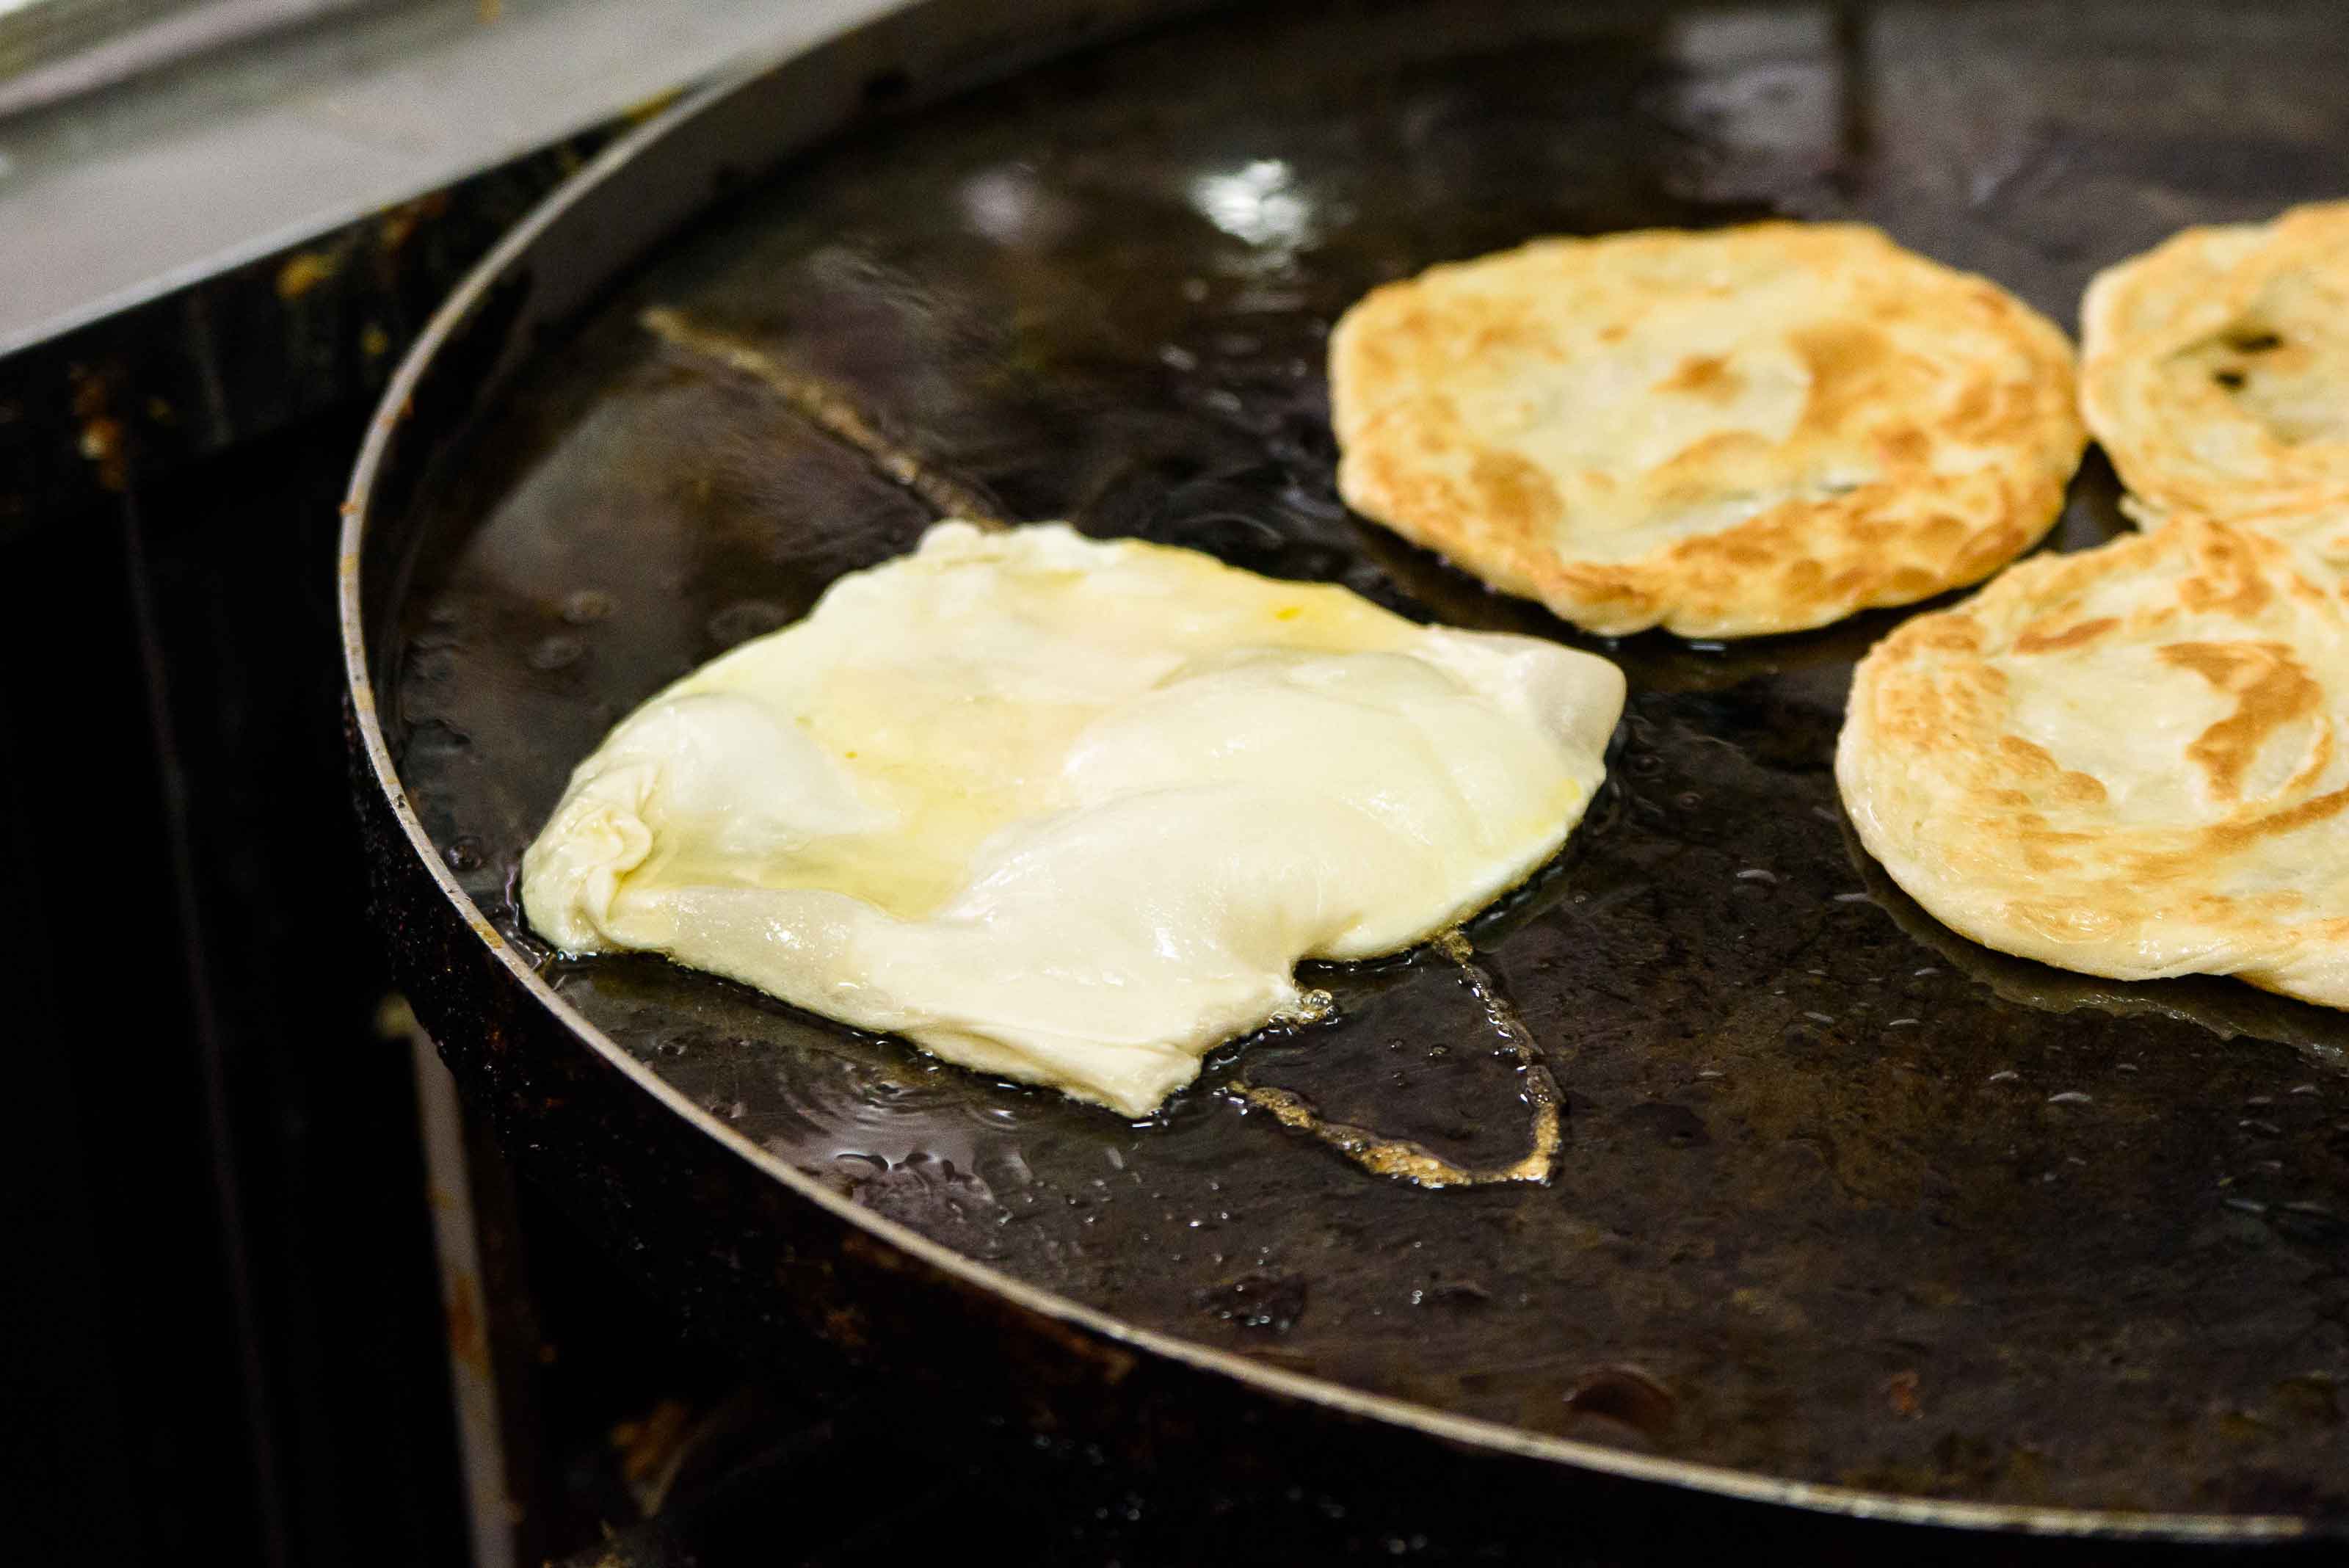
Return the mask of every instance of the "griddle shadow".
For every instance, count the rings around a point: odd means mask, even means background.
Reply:
[[[2289,1045],[2336,1073],[2349,1074],[2349,1016],[2220,976],[2195,976],[2133,982],[2075,972],[1984,947],[1943,926],[1905,893],[1861,844],[1856,828],[1838,804],[1837,821],[1847,854],[1870,898],[1900,930],[2000,997],[2038,1011],[2060,1014],[2087,1009],[2116,1017],[2155,1016],[2191,1023],[2226,1040],[2247,1037]]]

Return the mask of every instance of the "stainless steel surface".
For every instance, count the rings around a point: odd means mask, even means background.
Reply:
[[[803,48],[892,7],[887,0],[709,0],[653,8],[622,0],[416,0],[332,18],[332,24],[275,36],[0,122],[0,355],[13,351],[466,177],[752,59]]]
[[[413,3],[409,0],[0,0],[0,118],[52,103],[262,34],[365,5]]]
[[[450,1343],[450,1369],[473,1568],[515,1568],[514,1514],[518,1502],[505,1449],[499,1391],[487,1328],[491,1311],[484,1295],[485,1268],[477,1224],[463,1108],[454,1082],[403,998],[388,998],[380,1026],[386,1036],[404,1039],[413,1056],[429,1203],[440,1265],[443,1313]]]

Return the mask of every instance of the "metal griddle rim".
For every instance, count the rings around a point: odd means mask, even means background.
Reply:
[[[817,66],[868,28],[754,65],[693,92],[616,141],[552,193],[493,248],[440,307],[400,363],[370,421],[342,508],[336,605],[349,701],[372,778],[440,890],[511,976],[577,1038],[678,1117],[809,1204],[925,1266],[1083,1334],[1247,1385],[1273,1397],[1420,1432],[1449,1443],[1750,1502],[1776,1504],[1857,1520],[2043,1536],[2244,1543],[2308,1537],[2310,1521],[2289,1515],[2230,1515],[2045,1507],[1914,1498],[1831,1484],[1775,1479],[1710,1463],[1651,1456],[1449,1413],[1271,1366],[1129,1323],[976,1262],[839,1195],[738,1132],[658,1077],[563,999],[459,886],[406,795],[379,722],[362,603],[360,556],[377,482],[398,427],[444,344],[557,220],[629,169],[649,146],[786,65]],[[900,12],[952,25],[967,0],[922,0]],[[1215,0],[1140,0],[1140,8],[1161,17],[1205,8]],[[1084,14],[1071,0],[1043,0],[1034,10]]]

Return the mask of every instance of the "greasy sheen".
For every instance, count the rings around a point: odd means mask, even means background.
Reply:
[[[1260,578],[1186,549],[1087,539],[1059,524],[988,534],[955,522],[932,528],[916,554],[837,581],[804,620],[738,649],[656,695],[585,761],[523,863],[523,899],[532,926],[567,952],[653,950],[852,1024],[902,1034],[945,1059],[1143,1115],[1194,1075],[1215,1044],[1312,1009],[1292,975],[1300,958],[1361,959],[1406,948],[1472,913],[1549,858],[1588,805],[1624,694],[1621,674],[1609,662],[1533,639],[1419,628],[1339,587]]]
[[[2269,223],[2188,228],[2154,249],[2097,274],[2084,296],[2081,392],[2085,419],[2133,495],[2132,513],[2152,526],[2172,513],[2198,514],[2298,537],[2339,556],[2349,531],[2349,201],[2297,207]]]
[[[1992,283],[1917,256],[1867,225],[1771,223],[1713,232],[1649,231],[1589,239],[1547,239],[1375,289],[1341,318],[1330,339],[1330,383],[1342,494],[1362,514],[1591,630],[1619,635],[1659,625],[1688,636],[1744,636],[1814,628],[1867,607],[1911,602],[1984,577],[2024,551],[2053,524],[2082,449],[2069,344],[2057,328]]]
[[[2330,1007],[2349,1007],[2349,613],[2337,575],[2287,540],[2185,516],[2151,534],[2015,566],[1963,606],[1910,619],[1876,647],[1857,668],[1836,763],[1844,802],[1866,847],[1930,914],[1977,942],[2078,971],[2135,981],[2199,972],[2229,975]]]

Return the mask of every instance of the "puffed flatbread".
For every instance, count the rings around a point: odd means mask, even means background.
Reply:
[[[2349,534],[2349,201],[2296,207],[2270,223],[2192,228],[2095,276],[2083,300],[2083,415],[2132,494],[2131,513],[2151,526],[2173,512],[2241,521],[2315,542]]]
[[[1992,283],[1913,254],[1867,225],[1770,223],[1712,232],[1650,231],[1588,239],[1547,239],[1378,288],[1349,310],[1331,335],[1330,383],[1341,494],[1357,512],[1588,629],[1611,636],[1660,625],[1690,637],[1747,636],[1818,627],[1866,607],[1909,603],[1984,577],[2027,549],[2052,526],[2082,449],[2069,343],[2054,326]]]
[[[2290,541],[2204,519],[2178,516],[2154,533],[2017,566],[1962,606],[1911,618],[1877,646],[1857,667],[1836,763],[1843,801],[1866,848],[1932,917],[1982,945],[2087,973],[2136,981],[2195,973],[2228,974],[2329,1007],[2349,1007],[2349,614],[2337,575]]]

